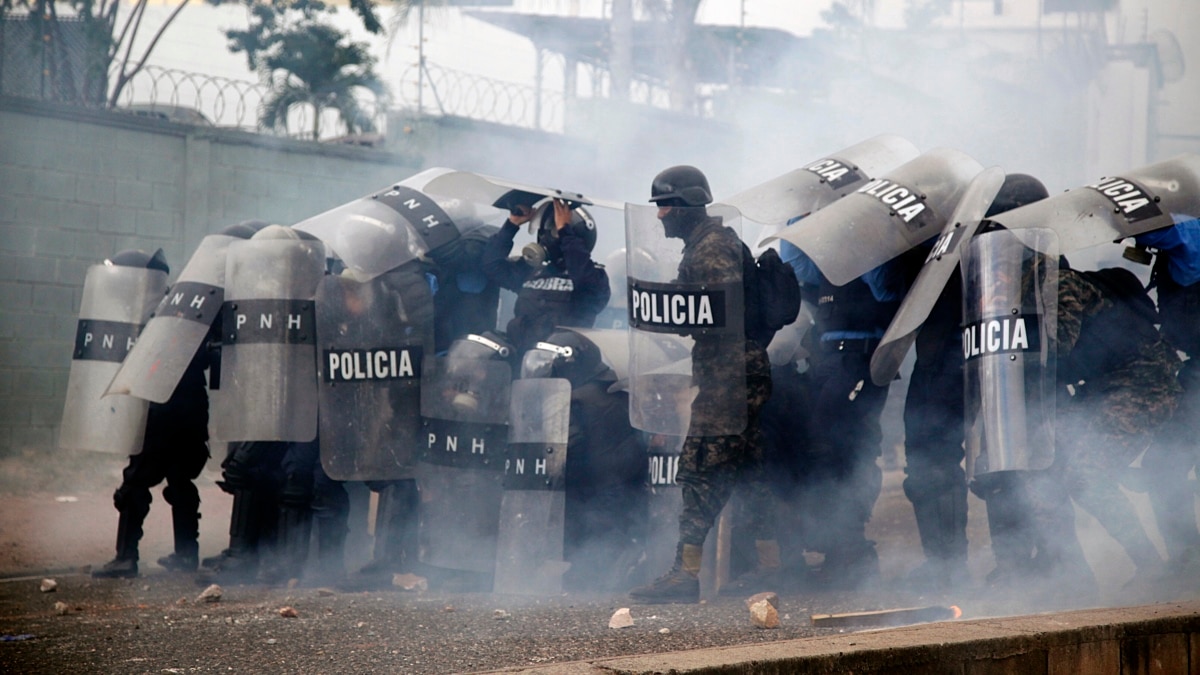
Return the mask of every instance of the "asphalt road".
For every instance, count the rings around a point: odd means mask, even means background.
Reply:
[[[1101,596],[1075,597],[1068,588],[1032,586],[989,591],[978,583],[991,565],[982,504],[973,500],[970,527],[973,586],[948,595],[921,595],[899,588],[899,582],[919,557],[919,542],[897,471],[888,471],[869,534],[878,541],[884,582],[881,587],[840,594],[817,588],[780,592],[778,629],[755,628],[741,597],[719,597],[698,605],[636,606],[621,593],[594,595],[564,594],[548,598],[404,591],[348,592],[310,587],[270,588],[253,585],[227,585],[218,603],[197,600],[203,588],[193,575],[165,573],[152,562],[170,549],[169,513],[156,497],[143,546],[143,576],[133,580],[93,580],[79,569],[111,558],[116,519],[109,497],[116,480],[111,467],[92,469],[92,482],[74,482],[71,489],[18,489],[9,484],[0,499],[0,673],[186,673],[273,672],[352,673],[369,672],[444,673],[527,667],[617,656],[759,643],[830,634],[846,629],[813,628],[809,615],[931,605],[959,605],[966,617],[1001,616],[1088,606],[1114,606],[1195,597],[1189,586],[1157,587],[1135,595],[1121,588],[1131,569],[1114,543],[1097,534],[1096,525],[1081,516],[1080,525],[1089,558],[1101,579]],[[208,473],[203,478],[202,555],[215,554],[225,543],[229,504]],[[614,610],[630,606],[635,625],[617,630],[607,627]],[[360,532],[351,538],[348,567],[366,558],[367,545]],[[44,577],[58,582],[54,592],[41,591]]]

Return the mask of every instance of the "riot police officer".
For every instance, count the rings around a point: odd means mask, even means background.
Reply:
[[[652,181],[650,202],[654,203],[666,237],[682,239],[684,246],[677,272],[677,284],[742,284],[744,296],[753,299],[732,310],[741,312],[741,331],[722,333],[692,332],[692,383],[697,389],[676,480],[682,487],[683,509],[679,517],[679,536],[673,568],[651,583],[631,590],[630,597],[643,602],[698,602],[700,594],[699,575],[704,541],[735,486],[761,463],[762,443],[758,417],[771,392],[771,374],[753,291],[746,283],[755,278],[755,261],[736,233],[704,208],[713,201],[706,176],[696,167],[681,165],[662,170]]]
[[[479,334],[497,329],[500,287],[491,281],[482,269],[483,256],[489,240],[498,232],[498,228],[480,223],[473,228],[461,223],[459,227],[464,230],[460,238],[429,253],[428,257],[434,264],[433,274],[436,279],[436,288],[433,298],[435,349],[439,354],[445,352],[453,340],[468,334]]]
[[[595,224],[584,214],[571,209],[565,200],[554,199],[552,209],[542,206],[537,213],[526,205],[516,205],[501,230],[491,237],[483,256],[483,271],[493,283],[517,293],[514,315],[506,327],[507,336],[520,355],[551,333],[556,326],[592,327],[596,317],[609,302],[610,290],[607,274],[590,256],[596,242]],[[511,261],[507,258],[520,225],[528,222],[536,216],[538,220],[537,241],[524,247],[521,259]]]
[[[926,561],[909,575],[910,582],[922,587],[945,587],[967,582],[967,482],[963,467],[963,356],[960,326],[962,319],[962,278],[957,268],[936,301],[916,338],[916,358],[906,395],[904,408],[906,476],[903,485],[906,497],[912,503]],[[1048,192],[1039,180],[1026,174],[1008,174],[984,216],[990,217],[1045,198]],[[992,547],[999,558],[1005,558],[1004,541],[1001,535]],[[997,499],[997,509],[989,509],[989,517],[1003,518],[1004,510]],[[920,246],[921,257],[928,252]]]
[[[524,356],[522,378],[545,377],[566,379],[571,385],[565,477],[566,495],[565,501],[564,558],[572,564],[563,581],[567,588],[610,589],[621,583],[640,555],[646,513],[645,474],[646,452],[641,436],[629,423],[627,391],[609,391],[617,376],[603,361],[599,347],[590,340],[572,330],[557,330]]]
[[[1183,390],[1176,413],[1147,450],[1141,465],[1151,476],[1149,495],[1159,529],[1166,545],[1169,563],[1179,573],[1200,561],[1200,535],[1195,516],[1195,495],[1187,475],[1200,459],[1200,446],[1197,442],[1197,408],[1200,400],[1200,325],[1197,321],[1197,311],[1200,306],[1200,279],[1197,263],[1200,258],[1200,219],[1175,216],[1176,225],[1136,236],[1137,246],[1156,250],[1149,287],[1157,288],[1157,304],[1163,336],[1175,347],[1189,356],[1181,366],[1178,378]]]
[[[138,576],[139,543],[152,500],[151,488],[165,481],[163,497],[171,507],[174,538],[174,552],[157,560],[160,565],[174,571],[193,571],[197,568],[200,496],[194,482],[209,459],[208,438],[208,401],[205,371],[209,366],[206,348],[202,345],[195,353],[170,398],[164,403],[150,403],[142,452],[131,456],[120,485],[114,493],[114,505],[120,515],[118,526],[115,558],[92,573],[93,578],[128,578]],[[110,265],[141,267],[170,272],[160,250],[154,257],[140,250],[126,250],[105,261]]]
[[[809,416],[811,470],[807,489],[819,495],[812,503],[822,511],[814,520],[822,525],[810,534],[812,547],[826,555],[819,574],[821,582],[843,587],[878,581],[880,572],[874,542],[866,539],[866,527],[882,486],[882,472],[878,464],[882,434],[880,418],[887,398],[888,386],[875,385],[870,378],[870,358],[899,304],[899,294],[876,294],[862,277],[839,287],[832,284],[802,251],[785,241],[781,245],[783,259],[792,265],[805,296],[815,306],[809,374],[812,400]]]

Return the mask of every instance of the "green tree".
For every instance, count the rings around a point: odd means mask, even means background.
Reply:
[[[294,31],[301,24],[314,24],[320,17],[333,13],[336,9],[319,0],[208,0],[213,6],[236,2],[246,7],[250,14],[250,24],[245,30],[233,29],[225,31],[232,53],[245,52],[250,70],[259,69],[260,54],[271,47],[280,33]],[[375,10],[374,0],[349,0],[349,6],[360,18],[365,29],[372,34],[380,34],[384,29]]]
[[[268,36],[256,50],[256,61],[261,57],[261,67],[276,84],[260,109],[259,123],[264,128],[287,129],[289,113],[298,106],[307,106],[313,115],[311,131],[314,141],[320,138],[322,113],[329,109],[335,110],[349,133],[371,132],[375,130],[373,117],[363,109],[359,96],[369,91],[378,102],[386,99],[386,88],[374,72],[375,61],[363,43],[349,42],[345,33],[329,25],[314,21],[300,21],[291,27],[279,30]]]

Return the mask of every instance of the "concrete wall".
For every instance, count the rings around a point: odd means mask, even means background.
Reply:
[[[0,455],[53,449],[65,392],[82,283],[88,267],[125,248],[163,249],[177,275],[202,237],[246,218],[291,224],[418,172],[419,160],[411,155],[362,148],[317,145],[227,130],[186,126],[128,115],[0,97]]]

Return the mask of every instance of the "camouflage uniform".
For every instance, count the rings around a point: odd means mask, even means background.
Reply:
[[[1119,490],[1119,476],[1149,443],[1155,431],[1173,416],[1181,390],[1175,375],[1181,365],[1175,350],[1160,337],[1149,320],[1130,318],[1113,294],[1084,273],[1062,269],[1059,278],[1057,344],[1060,381],[1076,388],[1073,396],[1058,405],[1057,454],[1051,473],[1078,504],[1098,519],[1108,532],[1121,544],[1138,568],[1160,564],[1158,555],[1139,522],[1129,499]],[[1087,351],[1088,362],[1080,362],[1079,351]]]
[[[676,479],[682,488],[684,506],[680,518],[680,543],[700,546],[735,486],[761,466],[762,440],[758,422],[759,413],[771,394],[770,366],[765,349],[753,340],[720,335],[696,335],[692,353],[693,381],[699,390],[691,408],[692,425],[683,447]],[[687,236],[678,272],[678,281],[685,283],[726,283],[743,279],[743,245],[734,232],[712,218],[697,225]],[[729,426],[740,420],[742,411],[731,409],[731,395],[736,394],[735,384],[745,381],[746,425],[741,434],[714,436],[697,434],[698,427]]]

